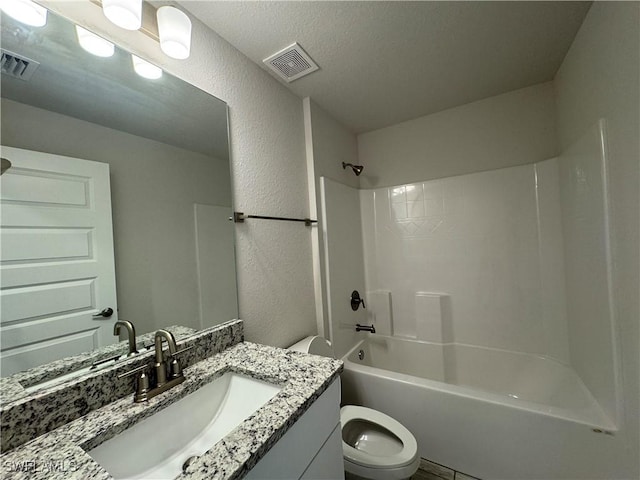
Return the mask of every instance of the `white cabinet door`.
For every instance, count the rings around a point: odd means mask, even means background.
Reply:
[[[284,480],[311,479],[313,475],[322,475],[318,478],[330,478],[323,475],[330,475],[332,480],[340,480],[344,478],[342,447],[342,440],[340,434],[336,434],[336,430],[340,433],[340,379],[338,378],[328,388],[290,428],[284,435],[248,473],[244,479],[249,480]],[[308,469],[308,474],[303,476]]]
[[[108,164],[2,146],[1,155],[12,162],[12,167],[0,177],[0,303],[1,367],[3,376],[118,341],[113,334],[113,325],[117,319],[112,223]],[[110,318],[93,316],[105,308],[114,310]]]
[[[300,480],[344,480],[345,474],[344,467],[342,438],[341,433],[341,425],[338,424],[331,435],[300,478]]]

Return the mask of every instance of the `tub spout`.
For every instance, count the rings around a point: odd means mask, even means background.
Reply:
[[[355,328],[357,332],[362,331],[367,331],[371,333],[377,333],[373,324],[369,326],[368,325],[364,325],[356,324],[356,328]]]

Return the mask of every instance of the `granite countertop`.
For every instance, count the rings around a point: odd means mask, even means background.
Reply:
[[[54,381],[59,377],[90,367],[94,362],[117,355],[126,355],[128,351],[128,340],[124,340],[90,351],[53,361],[0,379],[0,399],[4,404],[28,394],[29,390],[36,391],[42,382],[42,389],[49,386],[46,382]],[[177,340],[184,338],[195,333],[196,329],[177,325],[163,327],[172,332]],[[141,348],[153,342],[155,331],[136,336],[137,347]],[[86,372],[77,372],[81,374]]]
[[[251,469],[340,374],[343,368],[342,361],[245,342],[233,346],[184,370],[186,381],[145,403],[134,404],[131,396],[125,397],[31,441],[3,455],[0,476],[9,479],[107,479],[111,476],[86,453],[131,426],[228,372],[234,372],[279,385],[283,388],[279,393],[204,454],[193,461],[178,479],[240,479]]]

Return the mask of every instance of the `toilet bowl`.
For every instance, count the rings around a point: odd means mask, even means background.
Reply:
[[[360,406],[348,405],[341,408],[340,415],[344,464],[347,479],[388,480],[399,480],[408,479],[417,471],[420,460],[417,450],[417,442],[409,430],[396,420],[380,411]],[[333,349],[327,340],[319,336],[305,338],[288,349],[292,350],[329,357],[334,357]]]
[[[393,418],[381,412],[365,407],[348,405],[341,408],[341,420],[345,471],[352,474],[354,478],[396,480],[408,479],[415,473],[418,468],[420,460],[417,453],[417,443],[410,431]]]

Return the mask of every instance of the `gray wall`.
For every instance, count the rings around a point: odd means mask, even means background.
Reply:
[[[361,188],[369,188],[397,185],[518,165],[528,164],[554,157],[557,153],[555,126],[555,107],[552,83],[548,82],[464,105],[357,136],[360,161],[365,165],[365,171],[361,177]]]

